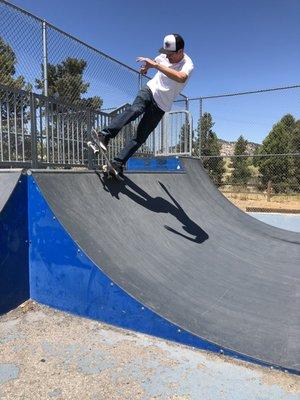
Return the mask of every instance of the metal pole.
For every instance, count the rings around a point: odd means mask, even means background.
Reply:
[[[203,100],[201,97],[199,100],[199,115],[200,113],[199,122],[199,133],[198,131],[199,137],[199,157],[201,157],[201,146],[202,130],[202,123],[203,107]]]
[[[189,129],[190,127],[189,132],[189,155],[192,156],[192,152],[193,138],[193,120],[192,115],[189,111]]]
[[[33,93],[30,93],[30,106],[31,126],[31,162],[32,168],[38,168],[38,161],[37,146],[36,117],[36,106],[35,97]]]
[[[190,124],[190,114],[188,113],[189,111],[189,102],[187,96],[185,99],[185,108],[187,112],[185,116],[185,130],[186,128],[185,137],[185,152],[187,151],[188,143],[189,145],[189,155],[193,154],[192,153],[192,151],[190,141],[190,137],[186,136],[188,135],[191,136],[192,134],[192,128]]]
[[[43,29],[43,63],[44,83],[44,94],[47,98],[48,96],[48,58],[47,39],[47,24],[45,20],[44,20],[42,25]]]
[[[89,108],[87,111],[87,141],[90,141],[91,139],[92,120],[91,110]],[[93,169],[93,157],[92,150],[89,146],[88,148],[88,169]]]
[[[189,111],[189,100],[186,96],[185,102],[186,110]]]
[[[142,75],[140,72],[138,75],[138,81],[139,89],[143,88],[142,87]]]
[[[163,120],[163,155],[166,156],[168,155],[168,144],[169,126],[169,114],[167,111],[164,115]]]

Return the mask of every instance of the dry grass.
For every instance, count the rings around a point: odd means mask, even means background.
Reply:
[[[225,192],[222,193],[234,204],[242,210],[246,211],[246,207],[254,207],[259,208],[263,210],[276,210],[280,209],[285,210],[297,210],[300,214],[300,195],[295,195],[291,196],[287,195],[273,195],[268,202],[266,194],[252,193],[245,193]]]

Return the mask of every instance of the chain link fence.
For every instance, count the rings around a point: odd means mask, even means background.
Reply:
[[[189,108],[194,116],[193,141],[193,155],[202,158],[204,166],[216,185],[233,201],[239,206],[264,210],[270,208],[272,201],[280,209],[290,208],[290,210],[297,208],[300,212],[300,84],[286,87],[195,98],[189,99]]]
[[[138,71],[115,59],[95,48],[70,35],[49,23],[4,0],[0,0],[0,84],[48,96],[65,103],[80,106],[86,106],[96,109],[116,109],[127,103],[131,103],[139,88],[145,85],[149,78],[145,76],[141,76]],[[183,95],[179,96],[180,103],[174,103],[174,108],[179,106],[185,108],[187,98]]]
[[[91,107],[95,109],[106,108],[117,108],[121,105],[130,102],[139,88],[141,80],[139,72],[133,69],[62,31],[50,24],[3,0],[0,0],[0,41],[1,55],[0,72],[1,84],[19,89],[30,90],[35,93],[52,97],[65,103]]]
[[[85,165],[87,161],[87,110],[96,116],[90,125],[105,126],[115,114],[123,110],[131,103],[139,89],[146,84],[149,78],[140,75],[138,71],[79,40],[37,17],[11,4],[4,0],[0,0],[0,74],[1,94],[1,116],[0,159],[2,163],[29,163],[53,165]],[[174,151],[174,146],[170,148],[163,147],[167,141],[161,137],[167,134],[163,121],[139,150],[139,155],[150,154],[169,154],[169,150]],[[135,134],[138,120],[123,129],[119,136],[111,144],[109,150],[110,157],[115,156],[129,137]],[[180,95],[173,108],[177,110],[181,107],[185,110],[187,103],[185,96]],[[182,140],[180,126],[172,141],[178,140],[178,145]],[[38,142],[36,147],[29,143],[33,134]]]
[[[31,96],[30,92],[21,91],[14,89],[6,89],[2,86],[0,86],[0,165],[4,163],[12,163],[16,166],[20,164],[25,165],[31,163],[31,128],[32,124],[30,112]]]

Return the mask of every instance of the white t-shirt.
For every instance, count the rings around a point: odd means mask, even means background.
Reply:
[[[154,59],[158,63],[175,70],[184,72],[188,75],[188,79],[183,83],[177,82],[169,78],[164,74],[162,72],[158,71],[152,79],[148,81],[147,85],[150,89],[153,95],[154,99],[157,104],[162,110],[166,112],[171,110],[172,104],[174,100],[175,100],[187,83],[190,76],[192,72],[194,67],[193,63],[191,59],[188,55],[184,54],[183,59],[179,62],[175,64],[171,64],[167,58],[166,54],[161,54]]]

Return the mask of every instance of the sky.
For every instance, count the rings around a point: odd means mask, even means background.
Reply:
[[[185,51],[193,60],[196,69],[183,93],[191,98],[195,97],[300,84],[300,0],[202,0],[186,2],[176,0],[163,2],[157,0],[146,2],[134,0],[50,0],[13,0],[12,3],[42,18],[94,47],[136,69],[140,66],[136,62],[136,56],[155,57],[165,35],[174,32],[180,33],[184,37],[186,45]],[[204,110],[213,113],[216,133],[229,140],[234,140],[236,135],[243,134],[251,141],[261,141],[272,125],[286,112],[291,112],[300,119],[300,89],[283,92],[204,102]],[[196,119],[199,105],[197,101],[190,106]]]

